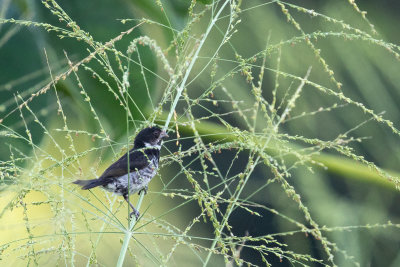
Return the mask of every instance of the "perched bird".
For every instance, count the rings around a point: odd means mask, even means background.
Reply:
[[[134,141],[134,146],[129,152],[129,158],[127,153],[120,158],[106,169],[102,175],[98,179],[88,180],[78,180],[72,183],[82,185],[82,189],[90,189],[98,186],[102,186],[106,190],[119,195],[122,195],[131,207],[133,211],[130,216],[135,215],[137,220],[139,216],[139,213],[129,201],[129,195],[143,190],[147,194],[148,184],[152,178],[156,175],[159,163],[160,151],[163,139],[169,136],[157,126],[145,128],[139,132]]]

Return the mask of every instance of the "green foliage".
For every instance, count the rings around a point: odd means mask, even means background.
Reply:
[[[2,72],[0,115],[0,199],[3,204],[0,208],[0,260],[13,265],[98,265],[217,266],[252,266],[281,264],[299,266],[327,265],[336,266],[364,265],[384,261],[385,267],[400,262],[397,251],[378,252],[367,240],[396,245],[390,235],[398,234],[397,213],[389,206],[398,199],[399,130],[394,122],[400,121],[397,101],[399,94],[399,46],[379,36],[375,27],[355,2],[327,4],[317,10],[280,1],[66,1],[44,0],[41,4],[28,1],[4,1],[2,8],[0,49],[15,57],[0,65],[1,70],[12,69],[13,73],[7,76]],[[121,199],[98,189],[82,192],[70,182],[75,180],[93,178],[129,148],[136,133],[142,128],[157,123],[169,131],[171,137],[164,145],[160,175],[151,182],[149,195],[139,195],[140,217],[138,221],[127,219],[127,206]],[[23,58],[22,50],[34,51]]]

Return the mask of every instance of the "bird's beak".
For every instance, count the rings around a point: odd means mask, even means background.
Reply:
[[[167,131],[162,131],[160,134],[160,138],[163,139],[161,138],[165,138],[169,137],[167,133],[165,132]]]

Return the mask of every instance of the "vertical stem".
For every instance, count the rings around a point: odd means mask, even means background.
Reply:
[[[231,205],[229,210],[225,213],[225,215],[222,220],[222,223],[218,232],[222,233],[223,229],[224,229],[227,222],[236,205],[237,201],[241,194],[256,165],[257,165],[261,157],[259,154],[252,165],[254,167],[250,167],[249,171],[244,180],[244,183],[238,191],[234,200]],[[309,67],[306,74],[301,83],[297,89],[294,98],[288,102],[293,102],[290,104],[293,105],[296,99],[296,95],[301,91],[304,86],[307,79],[311,71],[311,67]],[[212,252],[220,238],[220,235],[216,236],[210,248],[209,252],[203,265],[203,267],[207,266],[212,254]],[[290,111],[289,104],[281,118],[277,123],[274,128],[275,133],[277,131],[280,124]],[[272,134],[271,134],[266,141],[261,149],[262,152],[267,146],[271,140]]]
[[[231,1],[225,1],[218,12],[212,20],[207,29],[201,40],[197,49],[193,57],[182,81],[180,85],[177,89],[177,93],[174,100],[169,113],[165,124],[163,129],[166,130],[172,117],[173,113],[182,93],[183,90],[186,84],[186,82],[193,67],[198,57],[198,55],[210,32],[213,27],[218,19],[218,18],[222,11],[225,7]]]
[[[130,222],[129,227],[125,233],[125,237],[121,249],[117,264],[115,265],[118,267],[122,267],[123,265],[124,260],[129,244],[130,239],[132,235],[132,232],[131,232],[135,225],[137,221],[135,216]],[[141,209],[140,208],[145,194],[143,190],[140,194],[140,195],[137,206],[137,210]]]
[[[201,40],[197,49],[193,57],[182,81],[180,85],[177,89],[177,92],[174,100],[171,106],[167,119],[163,128],[165,130],[167,129],[172,116],[178,102],[181,96],[187,80],[192,69],[198,57],[199,53],[207,38],[211,30],[215,24],[218,18],[225,7],[231,1],[225,1],[215,16],[214,16]],[[130,221],[129,227],[125,233],[125,237],[121,249],[118,261],[116,266],[121,267],[123,264],[127,249],[129,245],[130,239],[132,235],[132,230],[136,223],[136,219],[135,218]],[[144,195],[144,192],[141,192],[140,195],[137,207],[136,209],[139,211]]]
[[[128,114],[129,114],[128,90],[129,84],[128,80],[129,68],[129,61],[128,63],[128,67],[126,71],[123,75],[123,79],[122,86],[125,90],[126,104],[126,113],[127,135],[127,162],[128,184],[128,199],[129,201],[130,183],[130,164],[129,155],[130,157],[129,148],[129,118]],[[126,253],[132,233],[132,230],[136,223],[136,216],[132,220],[130,217],[130,205],[128,205],[128,226],[120,252],[117,264],[118,267],[122,266],[125,258]],[[144,196],[144,192],[142,191],[139,198],[137,209],[139,209],[142,202]]]

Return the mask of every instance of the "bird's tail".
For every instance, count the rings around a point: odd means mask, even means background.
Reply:
[[[93,179],[91,180],[77,180],[72,183],[82,186],[82,189],[86,190],[89,189],[96,187],[103,184],[102,183],[99,179]]]

